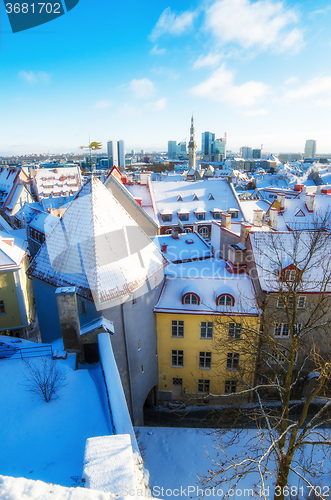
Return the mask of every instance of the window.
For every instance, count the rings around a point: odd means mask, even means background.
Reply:
[[[186,304],[198,304],[199,306],[200,301],[199,297],[195,294],[191,293],[188,293],[183,296],[183,303]]]
[[[237,340],[241,338],[241,332],[242,324],[240,323],[236,323],[230,322],[228,328],[228,335],[230,339],[232,339]]]
[[[277,307],[280,308],[285,308],[286,302],[287,300],[287,304],[289,308],[293,308],[294,304],[294,295],[291,295],[286,297],[285,302],[283,297],[279,297],[278,300]]]
[[[0,314],[6,314],[4,303],[4,301],[0,301]]]
[[[141,343],[142,342],[138,341],[138,351],[142,350],[141,349]]]
[[[234,304],[234,299],[231,295],[225,294],[221,294],[217,299],[216,303],[220,306],[233,306]]]
[[[200,331],[200,337],[202,338],[206,338],[211,339],[213,336],[213,322],[201,322]]]
[[[189,214],[179,214],[179,219],[182,221],[188,221],[189,219]]]
[[[137,303],[137,299],[135,291],[132,295],[132,300],[131,304],[132,302],[132,307],[134,307]]]
[[[186,228],[184,229],[184,233],[188,234],[186,233],[192,233],[192,229],[188,228]]]
[[[221,217],[221,213],[219,212],[214,212],[213,215],[214,219],[220,219]]]
[[[224,389],[225,394],[229,394],[236,393],[237,391],[237,381],[229,380],[227,381],[225,381],[225,391]]]
[[[172,366],[175,367],[183,367],[183,350],[172,350]]]
[[[172,219],[172,215],[168,214],[166,215],[162,215],[163,222],[170,222]]]
[[[205,220],[205,213],[197,213],[196,216],[198,220]]]
[[[295,269],[291,269],[293,270],[285,270],[285,274],[284,275],[285,281],[295,281],[297,278],[297,270]]]
[[[306,305],[306,297],[304,296],[299,296],[298,299],[298,306],[296,306],[300,309],[304,309]]]
[[[209,393],[210,391],[210,380],[199,379],[198,382],[198,393]]]
[[[278,363],[283,364],[285,364],[287,362],[289,354],[289,351],[286,349],[280,349],[279,352],[273,350],[271,355],[270,358],[270,362],[274,364]],[[298,354],[296,351],[294,359],[294,363],[297,363],[298,358]]]
[[[184,335],[184,321],[172,321],[172,337],[183,337]]]
[[[239,364],[239,353],[228,353],[227,355],[227,359],[226,368],[229,370],[238,370]]]
[[[144,373],[144,365],[142,365],[141,368],[141,372]]]
[[[211,369],[211,352],[200,352],[199,355],[199,368]]]
[[[199,230],[199,234],[204,238],[206,239],[209,238],[209,231],[207,227],[201,227]]]
[[[232,211],[231,214],[231,218],[238,218],[238,211]]]
[[[276,323],[274,332],[274,336],[289,336],[289,325],[286,323]]]

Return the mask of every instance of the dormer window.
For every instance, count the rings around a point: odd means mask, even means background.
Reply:
[[[199,201],[199,199],[197,195],[195,193],[193,196],[193,201]]]
[[[199,208],[194,211],[194,212],[196,216],[197,220],[205,220],[206,211],[204,209],[200,208]]]
[[[172,219],[172,215],[168,214],[164,215],[162,217],[163,222],[170,222]]]
[[[294,269],[290,270],[286,270],[284,274],[284,277],[285,281],[295,281],[297,276],[297,271]]]
[[[228,294],[221,294],[223,295],[219,295],[216,300],[216,305],[219,306],[234,306],[235,301],[233,296]]]
[[[210,192],[208,200],[209,199],[210,200],[214,200],[214,197]]]
[[[195,293],[185,293],[182,298],[182,302],[183,304],[198,305],[200,304],[200,297]]]
[[[177,198],[177,201],[183,201],[183,199],[181,195],[179,194]]]

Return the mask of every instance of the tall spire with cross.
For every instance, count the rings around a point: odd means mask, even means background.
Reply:
[[[195,140],[195,132],[193,114],[192,112],[191,122],[190,133],[190,140],[188,145],[189,157],[189,166],[190,170],[191,168],[196,169],[196,148],[197,148]]]

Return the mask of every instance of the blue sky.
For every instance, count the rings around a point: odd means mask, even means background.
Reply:
[[[65,15],[40,27],[12,34],[3,3],[1,7],[0,91],[0,155],[79,151],[78,146],[87,144],[89,139],[102,142],[105,148],[107,140],[124,140],[126,149],[167,150],[167,140],[188,140],[192,106],[194,111],[197,144],[201,147],[201,132],[210,131],[221,137],[227,132],[229,150],[236,151],[242,146],[261,147],[270,152],[303,151],[306,139],[317,139],[317,153],[331,153],[331,31],[331,4],[325,1],[225,0],[187,1],[142,1],[80,0],[77,6]]]

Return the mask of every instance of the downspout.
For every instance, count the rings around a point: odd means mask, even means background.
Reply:
[[[128,346],[127,342],[125,325],[124,314],[124,303],[122,303],[121,306],[121,318],[122,322],[123,334],[126,355],[127,365],[128,382],[129,388],[129,395],[130,401],[129,401],[131,408],[131,412],[132,420],[134,420],[133,415],[133,404],[132,397],[131,376],[131,370],[129,357]]]

